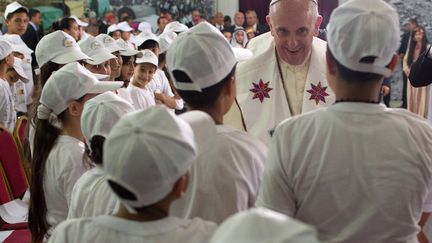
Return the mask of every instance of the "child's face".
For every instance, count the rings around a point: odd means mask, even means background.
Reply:
[[[120,39],[121,37],[121,32],[119,31],[114,31],[112,34],[112,38],[116,40]]]
[[[128,41],[130,39],[131,33],[129,32],[122,31],[121,34],[121,38],[126,41]]]
[[[80,29],[77,23],[75,22],[73,22],[70,27],[69,29],[62,30],[65,32],[70,35],[77,41],[79,40],[80,36]]]
[[[116,58],[110,59],[109,64],[110,62],[111,73],[111,77],[112,77],[116,78],[120,76],[121,71],[121,67],[123,63],[119,52],[116,52],[112,54],[116,56]]]
[[[144,88],[153,78],[156,68],[153,64],[147,63],[144,63],[136,65],[134,73],[134,79],[133,81],[135,85],[141,88]]]
[[[11,19],[7,19],[6,22],[7,27],[8,25],[8,33],[12,34],[23,35],[26,31],[29,20],[27,13],[21,12],[19,13],[15,13],[13,14]]]
[[[224,32],[223,34],[228,41],[229,42],[231,42],[232,36],[233,35],[229,32]]]
[[[255,34],[252,30],[252,32],[248,32],[247,35],[249,40],[255,37]]]
[[[237,42],[237,43],[242,44],[243,44],[244,39],[244,35],[243,32],[239,32],[241,31],[237,32],[235,37]]]
[[[135,65],[135,58],[136,57],[132,56],[127,63],[123,63],[121,70],[121,75],[125,80],[122,81],[130,81],[130,80],[134,73]]]
[[[20,78],[16,71],[12,68],[10,68],[6,73],[6,77],[5,77],[8,82],[8,83],[12,84],[17,82]]]
[[[151,51],[158,57],[160,53],[160,51],[159,47],[155,46],[151,48],[148,49]]]

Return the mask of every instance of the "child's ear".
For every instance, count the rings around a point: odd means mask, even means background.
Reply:
[[[83,104],[77,101],[71,101],[68,105],[68,113],[72,116],[80,116],[82,112],[83,108]]]
[[[183,196],[187,188],[189,175],[189,172],[187,172],[187,173],[177,180],[177,181],[174,185],[173,189],[171,193],[174,197],[179,198]]]
[[[234,74],[226,84],[224,87],[224,93],[228,96],[234,95],[235,97],[236,93],[235,93],[236,91],[235,76]]]

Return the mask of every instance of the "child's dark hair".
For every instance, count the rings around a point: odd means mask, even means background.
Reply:
[[[10,13],[6,16],[7,21],[8,20],[12,19],[13,15],[19,13],[26,13],[28,16],[28,11],[23,7],[22,7],[18,9],[14,12]]]
[[[190,106],[194,108],[203,108],[212,106],[216,101],[220,95],[224,86],[228,83],[235,74],[236,66],[234,66],[230,73],[222,80],[216,84],[210,87],[203,89],[202,88],[202,92],[194,91],[188,91],[176,89],[181,98]],[[193,82],[186,73],[182,71],[174,70],[172,73],[176,82],[193,83]]]
[[[47,159],[58,138],[61,134],[61,130],[55,127],[46,120],[39,119],[35,116],[32,123],[36,125],[34,141],[34,150],[31,162],[31,175],[32,175],[30,187],[30,201],[28,222],[32,237],[32,242],[37,242],[35,243],[43,242],[44,237],[50,226],[47,221],[47,208],[43,184]],[[64,116],[64,112],[58,116],[61,121]]]
[[[383,75],[372,73],[363,72],[357,71],[352,70],[343,65],[337,60],[334,57],[329,48],[327,48],[328,52],[329,53],[336,64],[340,77],[347,82],[356,83],[360,82],[377,81],[381,80],[383,77]],[[359,61],[365,63],[372,63],[375,61],[376,57],[366,57]]]
[[[53,22],[52,27],[53,31],[62,30],[68,29],[67,30],[71,29],[73,23],[76,23],[75,19],[68,17],[63,17],[61,20]]]
[[[86,156],[84,162],[85,160],[85,165],[87,168],[91,168],[95,165],[102,165],[103,163],[103,146],[105,141],[105,137],[98,135],[96,135],[91,138],[90,143],[90,147],[89,147],[86,142],[85,147],[85,154]]]
[[[159,45],[157,41],[153,40],[148,40],[144,42],[139,46],[138,47],[139,52],[140,50],[156,48],[159,48]]]

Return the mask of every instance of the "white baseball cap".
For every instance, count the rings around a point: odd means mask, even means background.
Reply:
[[[163,32],[159,37],[159,45],[160,53],[165,53],[168,49],[169,47],[177,36],[178,35],[174,32]]]
[[[69,17],[73,19],[77,22],[77,23],[79,26],[86,27],[89,25],[87,22],[82,21],[76,16],[72,15],[72,16]]]
[[[87,63],[93,65],[98,65],[116,57],[110,53],[110,51],[105,48],[103,43],[92,36],[89,36],[87,39],[79,41],[78,44],[82,51],[91,58],[90,60],[86,60]]]
[[[222,34],[218,29],[206,22],[202,22],[194,27],[178,36],[173,42],[170,47],[167,54],[167,66],[172,77],[173,77],[176,88],[180,90],[187,90],[200,92],[204,89],[212,86],[223,80],[233,69],[237,62],[236,58],[230,45]],[[194,83],[178,82],[173,74],[175,70],[185,72]]]
[[[341,5],[334,10],[330,18],[327,35],[328,45],[331,52],[337,61],[347,68],[355,71],[379,74],[387,77],[391,76],[392,71],[386,67],[391,61],[400,44],[400,36],[399,17],[396,11],[392,6],[381,0],[351,0]],[[360,61],[367,57],[376,57],[373,63],[367,63]]]
[[[0,40],[0,61],[3,60],[9,55],[13,52],[12,47],[12,46],[9,42],[4,40]]]
[[[240,212],[230,217],[220,225],[213,235],[209,243],[225,243],[229,242],[242,243],[264,243],[268,242],[275,243],[295,243],[299,242],[316,243],[320,242],[317,238],[315,229],[299,221],[282,214],[269,209],[261,208],[255,208],[250,210]]]
[[[91,99],[85,103],[83,111],[81,117],[81,129],[87,144],[90,148],[90,141],[93,137],[97,135],[102,136],[106,138],[114,125],[115,125],[122,116],[130,112],[135,111],[132,105],[112,92],[106,92]]]
[[[130,113],[122,117],[118,123],[114,126],[104,145],[104,168],[108,175],[108,181],[112,187],[112,182],[125,189],[131,194],[126,197],[115,193],[131,213],[135,212],[134,208],[139,208],[157,203],[171,192],[176,181],[189,170],[198,153],[194,136],[194,131],[188,123],[179,116],[174,115],[162,106],[156,106],[145,110]],[[205,112],[193,111],[196,115],[203,118],[204,127],[211,128],[215,131],[214,121]],[[194,127],[201,126],[195,122]],[[205,128],[199,130],[206,132]]]
[[[44,86],[41,93],[40,103],[50,109],[55,115],[60,115],[65,109],[66,111],[69,102],[80,98],[87,94],[98,94],[118,89],[123,85],[123,82],[108,81],[104,82],[98,80],[93,74],[80,64],[76,62],[67,64],[52,74]]]
[[[92,59],[83,53],[74,38],[68,34],[60,30],[44,36],[40,41],[36,47],[35,52],[36,59],[40,67],[41,67],[48,62],[51,61],[58,64],[65,64],[81,60],[87,60]]]
[[[128,22],[124,21],[119,23],[118,24],[117,26],[118,30],[125,32],[129,32],[133,31],[133,28],[129,26],[131,25],[128,24]]]
[[[120,55],[123,56],[133,56],[142,57],[142,52],[135,50],[129,47],[129,45],[123,39],[119,39],[115,41],[125,50],[121,51],[120,50]]]
[[[113,24],[109,26],[107,30],[107,34],[112,33],[110,32],[120,31],[120,30],[117,24]]]
[[[34,51],[30,49],[21,38],[19,35],[15,34],[6,34],[1,37],[3,38],[10,43],[14,52],[18,52],[24,55],[30,55]]]
[[[13,68],[19,76],[21,81],[25,82],[23,83],[28,83],[29,81],[29,79],[27,75],[26,75],[22,66],[23,63],[22,60],[16,57],[14,57],[14,62],[12,68],[13,66]]]
[[[111,53],[117,52],[118,51],[122,51],[126,50],[125,48],[118,44],[118,42],[110,36],[106,34],[98,34],[100,35],[96,36],[96,40],[98,40],[103,43],[105,48]]]
[[[138,26],[138,30],[142,32],[152,32],[152,28],[150,23],[146,22],[141,22]]]
[[[177,21],[173,21],[169,23],[165,26],[163,33],[168,32],[172,32],[179,33],[188,31],[190,29],[187,26]]]
[[[143,53],[142,54],[142,56],[137,58],[136,61],[137,64],[148,63],[155,65],[157,68],[158,66],[158,57],[151,51],[147,49],[145,49],[139,52]]]
[[[138,47],[144,43],[144,42],[149,40],[153,40],[159,43],[159,37],[154,34],[151,32],[143,31],[145,32],[141,32],[139,35],[135,36],[134,42],[136,45]]]
[[[23,6],[19,3],[15,1],[11,3],[6,6],[4,14],[5,20],[9,14],[12,13],[16,12],[17,10],[21,8],[25,9],[28,14],[28,10],[27,8]]]

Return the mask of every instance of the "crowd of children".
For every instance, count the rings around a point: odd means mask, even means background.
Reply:
[[[191,27],[172,21],[158,37],[144,24],[139,35],[132,37],[127,21],[110,27],[107,33],[79,38],[79,27],[86,24],[74,17],[59,23],[61,29],[42,37],[34,52],[39,67],[37,76],[30,67],[32,52],[15,32],[0,38],[0,124],[10,131],[14,131],[17,115],[28,115],[31,120],[28,125],[31,175],[28,226],[34,242],[189,242],[193,243],[292,242],[312,243],[321,242],[417,242],[417,238],[426,242],[421,228],[432,210],[432,127],[426,120],[402,110],[385,108],[379,101],[382,80],[394,71],[399,40],[398,15],[394,9],[382,0],[350,0],[335,10],[330,21],[327,56],[327,79],[337,98],[334,105],[288,119],[276,128],[269,148],[256,137],[225,124],[224,117],[236,101],[236,66],[253,55],[246,47],[250,33],[241,28],[234,29],[231,43],[220,29],[204,21]],[[26,18],[27,8],[15,2],[7,6],[5,14],[7,19]],[[38,77],[33,94],[29,95],[26,85]],[[256,86],[251,92],[264,96],[268,89]],[[269,6],[280,4],[280,0],[273,0]]]

